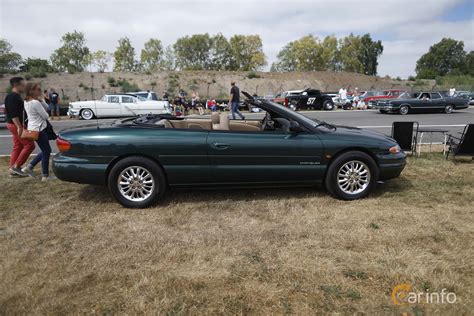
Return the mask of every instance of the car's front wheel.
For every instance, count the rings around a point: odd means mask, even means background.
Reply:
[[[407,105],[402,105],[401,107],[400,105],[399,112],[400,114],[405,115],[409,113],[409,109]]]
[[[92,110],[88,109],[83,109],[82,111],[81,109],[80,115],[82,119],[87,120],[92,120],[90,119],[94,118],[94,112]]]
[[[134,156],[123,159],[117,162],[112,168],[109,174],[108,181],[108,186],[111,193],[117,201],[125,207],[134,208],[142,208],[149,207],[162,198],[166,190],[166,179],[161,167],[155,162],[145,157]]]
[[[327,171],[325,182],[326,187],[330,194],[339,199],[346,200],[353,200],[366,197],[375,187],[378,180],[378,168],[372,157],[365,153],[358,151],[351,151],[342,154],[336,158],[330,165]]]

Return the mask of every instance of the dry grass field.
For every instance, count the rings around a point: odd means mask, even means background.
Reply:
[[[152,313],[175,314],[265,314],[402,315],[472,315],[474,292],[474,162],[466,161],[453,164],[434,154],[431,158],[411,159],[401,178],[379,185],[372,198],[351,202],[339,201],[329,197],[323,189],[312,188],[223,191],[171,191],[161,205],[143,210],[124,209],[114,202],[105,188],[59,182],[42,183],[33,179],[11,179],[6,177],[7,160],[0,161],[1,183],[0,221],[0,314],[61,314],[72,313],[121,314]],[[394,305],[390,298],[392,288],[399,283],[410,283],[415,291],[440,291],[444,288],[456,294],[456,303]]]

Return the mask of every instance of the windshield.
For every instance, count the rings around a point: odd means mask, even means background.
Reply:
[[[316,127],[321,121],[316,119],[310,118],[298,112],[296,112],[292,110],[277,103],[269,101],[265,101],[277,107],[278,107],[279,111],[283,112],[285,117],[291,118],[296,116],[300,120],[305,122],[305,123],[314,127]]]
[[[141,101],[145,101],[148,99],[146,98],[145,98],[139,95],[136,95],[139,100]]]

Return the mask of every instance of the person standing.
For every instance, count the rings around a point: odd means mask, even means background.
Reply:
[[[55,112],[59,121],[60,118],[60,114],[59,103],[60,102],[59,95],[55,90],[51,88],[50,91],[49,98],[50,102],[51,118],[52,120],[54,117]]]
[[[24,112],[24,102],[20,94],[24,92],[25,88],[24,79],[21,77],[13,77],[10,81],[12,92],[7,95],[5,99],[5,104],[7,127],[11,134],[13,145],[10,157],[10,165],[9,172],[10,176],[18,175],[19,176],[27,176],[21,169],[23,165],[31,154],[35,147],[34,142],[20,138],[24,127],[26,116]]]
[[[235,82],[231,82],[231,86],[229,103],[231,107],[231,110],[232,116],[234,120],[236,119],[235,114],[239,115],[239,117],[243,120],[245,120],[245,117],[241,114],[239,110],[240,104],[240,92],[239,88],[235,85]]]
[[[50,116],[51,116],[51,108],[49,96],[48,90],[47,89],[43,91],[43,98],[46,105],[47,103],[48,108],[47,111]]]
[[[28,175],[34,177],[33,169],[40,161],[42,168],[42,181],[54,179],[56,178],[49,176],[49,160],[52,150],[49,142],[49,138],[47,130],[48,124],[48,114],[40,100],[41,94],[41,88],[39,83],[30,82],[26,85],[25,92],[25,110],[28,116],[28,130],[39,132],[38,138],[36,141],[41,151],[26,167],[21,170]]]

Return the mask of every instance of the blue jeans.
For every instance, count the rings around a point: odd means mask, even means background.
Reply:
[[[236,119],[235,114],[238,114],[242,120],[246,118],[240,113],[239,109],[240,103],[238,102],[232,102],[231,105],[231,110],[232,116],[234,120]]]
[[[42,175],[45,176],[49,176],[49,160],[51,153],[51,148],[46,130],[42,130],[39,134],[38,140],[36,141],[41,151],[30,163],[31,166],[34,167],[41,161],[42,171]]]

